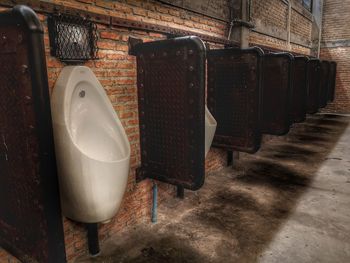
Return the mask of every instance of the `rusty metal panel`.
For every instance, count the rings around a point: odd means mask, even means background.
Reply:
[[[321,67],[320,86],[320,94],[319,101],[320,99],[319,107],[322,108],[326,107],[327,105],[329,89],[330,81],[330,63],[327,61],[321,61]]]
[[[320,84],[321,72],[321,64],[319,59],[313,59],[315,58],[308,60],[307,67],[308,88],[307,105],[307,113],[313,114],[317,112],[319,109]]]
[[[240,49],[236,48],[213,50],[207,51],[208,75],[208,107],[218,124],[213,143],[214,146],[226,149],[252,153],[256,152],[260,148],[261,140],[261,134],[259,128],[260,113],[261,71],[263,51],[259,48]]]
[[[307,63],[309,59],[304,56],[294,56],[293,83],[293,90],[291,98],[291,119],[295,122],[300,122],[304,121],[306,117],[307,101]]]
[[[141,150],[141,166],[137,172],[139,180],[145,177],[151,178],[193,190],[199,189],[204,184],[204,122],[205,114],[204,110],[205,88],[205,45],[198,37],[182,37],[166,40],[136,44],[131,53],[137,55],[137,73]]]
[[[266,134],[281,135],[288,133],[291,124],[290,111],[290,105],[291,99],[290,99],[292,87],[292,64],[294,59],[292,55],[288,53],[271,53],[264,56],[262,72],[263,76],[262,87],[262,99],[261,132]]]
[[[32,10],[23,6],[18,6],[8,12],[0,13],[0,139],[0,246],[3,247],[23,262],[65,262],[65,256],[63,232],[61,217],[54,151],[49,99],[43,38],[43,32],[38,19]]]
[[[330,75],[329,82],[330,80],[328,95],[328,100],[329,102],[333,102],[335,97],[336,78],[336,76],[337,63],[331,60],[330,64]]]

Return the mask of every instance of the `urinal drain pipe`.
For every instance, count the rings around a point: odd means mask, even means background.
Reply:
[[[90,255],[93,256],[98,256],[100,253],[99,241],[98,234],[98,224],[96,223],[88,223],[87,226],[88,243],[88,247]]]
[[[180,185],[178,185],[177,188],[177,197],[180,199],[184,199],[184,187]]]
[[[227,151],[227,166],[232,166],[233,164],[233,151]]]
[[[239,159],[239,152],[237,151],[227,151],[227,166],[232,166],[234,165],[234,161],[238,161]]]
[[[157,185],[153,180],[153,186],[152,190],[153,194],[153,198],[152,213],[152,217],[151,219],[152,223],[156,223],[157,221],[157,198],[158,190]]]

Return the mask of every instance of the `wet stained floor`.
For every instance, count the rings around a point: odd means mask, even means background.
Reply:
[[[101,256],[94,258],[82,257],[77,262],[202,262],[350,262],[350,116],[320,114],[309,117],[303,124],[295,124],[287,136],[275,137],[263,143],[262,147],[256,155],[242,154],[233,166],[207,176],[204,187],[196,192],[186,191],[184,200],[174,198],[163,203],[158,209],[158,224],[143,224],[118,234],[103,244]]]

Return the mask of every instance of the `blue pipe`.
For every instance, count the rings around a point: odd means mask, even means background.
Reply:
[[[152,223],[156,223],[157,221],[157,196],[158,190],[157,185],[153,180],[153,189],[152,187],[153,193],[153,198],[152,213],[152,217],[151,219]]]

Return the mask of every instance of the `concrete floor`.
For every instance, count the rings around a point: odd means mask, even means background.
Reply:
[[[310,117],[305,123],[295,125],[287,136],[277,137],[263,144],[261,150],[255,155],[242,154],[234,168],[227,168],[220,172],[209,175],[203,188],[196,192],[185,191],[185,200],[172,199],[159,206],[158,224],[144,224],[119,234],[104,244],[101,256],[93,259],[81,258],[77,262],[202,262],[312,262],[350,262],[350,117],[337,115],[316,115]]]

